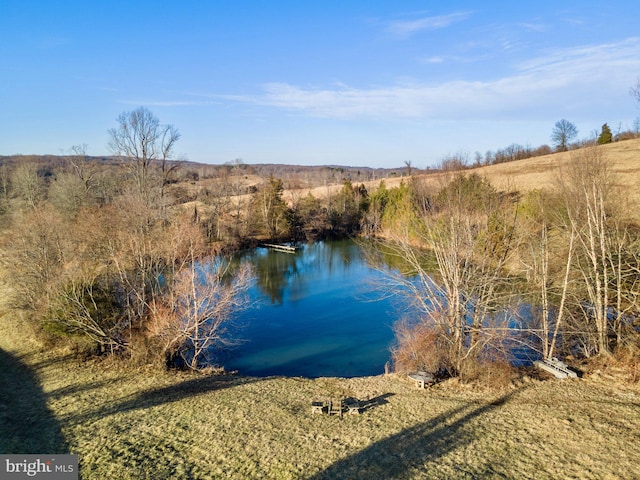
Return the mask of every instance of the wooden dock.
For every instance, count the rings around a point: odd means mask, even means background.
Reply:
[[[293,246],[285,245],[272,244],[268,244],[264,243],[263,246],[274,250],[289,253],[294,253],[297,251],[297,247]]]
[[[557,378],[563,379],[570,378],[577,378],[577,373],[569,369],[568,365],[554,357],[554,358],[533,362],[537,367],[548,372],[552,374]]]

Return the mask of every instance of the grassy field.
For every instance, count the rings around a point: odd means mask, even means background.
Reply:
[[[517,161],[482,167],[469,170],[487,178],[494,186],[501,190],[514,190],[525,192],[535,189],[557,189],[557,180],[572,159],[583,154],[583,149],[566,152],[558,153]],[[612,171],[617,177],[620,186],[629,196],[630,203],[635,206],[640,205],[640,139],[634,139],[599,146],[597,147],[605,159],[610,162]],[[335,195],[342,186],[338,185],[331,185],[326,187],[319,187],[297,191],[285,191],[285,199],[291,202],[310,192],[319,199],[331,194]],[[427,182],[440,186],[442,182],[441,175],[436,173],[417,176]],[[408,179],[399,177],[384,178],[387,187],[392,189]],[[365,182],[365,186],[371,191],[378,187],[380,180]]]
[[[567,164],[575,157],[581,158],[582,150],[575,150],[567,152],[559,153],[518,161],[483,167],[476,170],[480,175],[484,175],[497,187],[503,189],[513,189],[521,191],[528,191],[534,189],[557,189],[558,177],[567,172]],[[610,163],[612,172],[617,178],[619,187],[629,195],[629,199],[635,206],[640,205],[640,139],[635,139],[603,145],[596,147],[606,161]]]
[[[604,374],[596,374],[572,382],[526,377],[502,392],[478,391],[449,381],[421,391],[404,378],[393,375],[351,379],[251,378],[126,369],[113,360],[79,361],[60,351],[45,351],[33,342],[20,342],[24,328],[6,314],[0,320],[0,453],[78,453],[83,479],[239,478],[306,479],[475,478],[595,479],[640,478],[640,388]],[[331,416],[310,414],[310,401],[340,396],[371,399],[366,410],[359,415]]]

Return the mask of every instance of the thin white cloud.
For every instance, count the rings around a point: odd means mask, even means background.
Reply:
[[[256,96],[226,96],[227,100],[253,103],[319,117],[336,118],[424,118],[438,119],[479,118],[488,115],[499,115],[524,109],[557,109],[559,104],[566,108],[571,102],[584,103],[598,100],[592,95],[604,95],[614,87],[625,91],[640,69],[640,38],[631,38],[618,43],[557,50],[518,65],[511,76],[486,81],[461,80],[432,85],[417,82],[367,88],[355,88],[340,84],[323,88],[298,86],[286,83],[273,83],[265,85],[263,94]]]
[[[541,32],[546,32],[548,30],[548,26],[540,23],[525,22],[518,25],[528,31],[536,32],[543,33]]]
[[[584,25],[585,22],[583,20],[575,18],[569,18],[565,19],[565,22],[572,25]]]
[[[589,72],[596,73],[600,76],[616,74],[616,70],[611,70],[612,66],[625,69],[630,65],[637,65],[640,60],[640,37],[633,37],[620,42],[554,50],[541,57],[530,60],[519,65],[519,71],[542,74],[561,71],[565,74],[585,73]]]
[[[183,91],[169,91],[155,98],[146,98],[142,97],[134,98],[124,98],[119,100],[119,103],[130,105],[143,105],[147,107],[183,107],[194,106],[194,107],[215,105],[227,100],[239,102],[251,102],[247,97],[241,97],[218,95],[212,95]]]
[[[446,60],[441,56],[434,56],[430,57],[419,59],[420,63],[429,64],[440,64],[444,62]]]
[[[447,15],[423,17],[418,19],[392,22],[388,25],[388,30],[393,34],[400,37],[407,37],[419,31],[445,28],[453,24],[467,19],[472,14],[469,12],[456,12]]]

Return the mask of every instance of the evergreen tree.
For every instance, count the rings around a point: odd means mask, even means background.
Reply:
[[[254,195],[251,204],[250,210],[255,217],[253,221],[258,234],[265,235],[272,240],[285,238],[289,236],[291,225],[291,212],[283,198],[284,185],[281,179],[270,176],[268,180]]]
[[[366,195],[366,188],[364,192],[360,189],[354,188],[350,180],[344,180],[342,188],[335,197],[330,213],[330,220],[333,231],[340,236],[345,235],[350,235],[359,230],[361,213],[358,195],[361,202],[363,195]]]
[[[597,140],[598,144],[604,144],[611,143],[613,138],[611,130],[609,126],[608,126],[606,122],[602,127],[602,131]]]

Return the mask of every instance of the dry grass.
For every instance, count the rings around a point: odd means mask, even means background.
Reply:
[[[561,168],[569,163],[572,157],[580,154],[580,150],[559,153],[479,168],[472,170],[482,176],[486,176],[493,185],[502,190],[514,190],[524,192],[536,189],[555,189],[557,185],[557,179],[561,172]],[[640,205],[640,139],[634,139],[615,143],[599,146],[607,160],[611,162],[612,170],[619,176],[620,184],[630,195],[630,199],[633,205]],[[335,195],[342,185],[329,185],[331,186],[285,192],[285,199],[291,201],[310,192],[318,198],[324,198],[329,195]],[[440,185],[444,179],[441,174],[419,175],[425,182]],[[404,179],[398,177],[384,179],[388,188],[397,187]],[[379,180],[364,183],[371,192],[379,185]]]
[[[572,156],[580,155],[580,150],[558,153],[512,162],[478,168],[470,170],[488,178],[490,182],[500,190],[505,190],[526,192],[535,189],[556,189],[557,179],[561,172],[561,168],[569,163]],[[611,163],[613,171],[619,175],[620,186],[628,192],[632,205],[640,205],[640,139],[634,139],[596,147],[603,151],[605,156]],[[283,198],[291,205],[311,192],[315,198],[324,199],[335,195],[342,189],[342,183],[284,191]],[[407,178],[396,176],[362,182],[368,190],[373,193],[383,179],[388,189],[399,186],[401,182],[408,182]],[[266,180],[256,175],[244,175],[227,179],[247,186],[258,186]],[[441,186],[446,179],[446,175],[435,173],[416,176],[426,183]],[[210,187],[214,189],[218,179],[207,179],[196,183],[195,189]],[[195,205],[202,212],[207,211],[207,207],[201,201],[186,203],[183,208],[191,211]],[[235,200],[244,205],[250,200],[251,194],[237,196]]]
[[[570,162],[572,157],[579,156],[581,150],[559,153],[513,162],[484,167],[477,169],[478,173],[486,176],[496,187],[505,189],[510,187],[520,191],[528,191],[534,189],[556,189],[558,175],[562,174],[560,170]],[[640,200],[640,193],[638,193],[640,185],[640,139],[634,139],[625,141],[598,146],[606,160],[610,162],[613,172],[617,174],[620,181],[620,186],[627,190],[636,206]]]
[[[52,447],[79,454],[82,479],[245,478],[299,479],[376,478],[640,478],[640,386],[624,385],[603,375],[572,381],[537,380],[528,377],[502,392],[478,391],[449,380],[427,390],[418,390],[406,378],[393,375],[350,379],[251,378],[189,374],[125,369],[110,360],[83,362],[64,356],[62,352],[42,352],[33,344],[18,345],[20,328],[5,315],[0,324],[1,371],[11,370],[22,379],[21,389],[11,388],[0,382],[12,420],[21,419],[20,433],[5,422],[0,422],[3,453]],[[374,399],[367,410],[358,416],[331,417],[310,414],[310,401],[337,396]],[[34,446],[31,438],[51,439]]]

